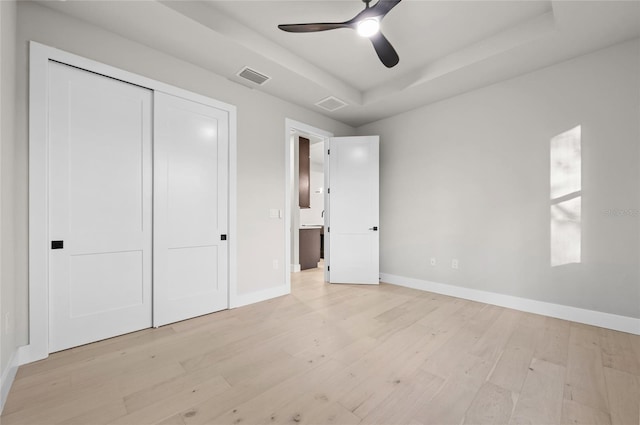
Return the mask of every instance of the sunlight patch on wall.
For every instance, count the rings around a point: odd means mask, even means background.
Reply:
[[[581,154],[581,125],[554,137],[550,140],[550,199],[551,263],[552,267],[581,262],[581,224],[582,196],[581,177],[582,173]]]

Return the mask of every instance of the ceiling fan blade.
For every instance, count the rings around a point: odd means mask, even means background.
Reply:
[[[324,31],[342,28],[350,28],[351,24],[347,22],[341,23],[315,23],[293,24],[284,24],[278,25],[278,28],[286,32],[301,33]]]
[[[378,0],[374,6],[368,8],[368,1],[365,0],[367,7],[353,18],[347,21],[339,23],[315,23],[293,24],[284,24],[278,25],[278,28],[284,31],[296,33],[305,33],[332,30],[342,28],[349,28],[356,29],[360,22],[369,18],[374,18],[379,21],[383,19],[387,13],[403,0]],[[399,63],[399,56],[391,44],[381,32],[369,37],[380,60],[387,68],[391,68]]]
[[[375,5],[371,7],[364,10],[357,15],[350,21],[347,21],[350,23],[373,17],[381,19],[402,0],[379,0]]]
[[[381,61],[387,68],[391,68],[399,63],[399,56],[391,44],[384,36],[382,33],[378,33],[370,37],[370,39],[378,56]]]
[[[385,15],[397,5],[402,0],[380,0],[370,9],[373,9],[378,13]]]

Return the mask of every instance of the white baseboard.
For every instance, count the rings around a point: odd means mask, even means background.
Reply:
[[[301,271],[301,267],[300,264],[291,264],[291,271],[292,273],[296,273]]]
[[[19,365],[19,361],[18,350],[15,350],[5,370],[0,377],[0,414],[2,412],[10,390],[16,375]]]
[[[283,285],[277,287],[271,288],[264,290],[247,294],[237,295],[231,308],[236,308],[282,296],[290,293],[290,289],[288,285]]]
[[[620,331],[640,335],[640,319],[591,310],[540,301],[452,285],[433,282],[389,274],[381,273],[380,277],[381,281],[391,284],[461,298],[532,313]]]
[[[27,345],[19,347],[18,351],[19,365],[20,366],[47,358],[49,354],[48,349],[42,346],[39,347],[33,344],[27,344]]]

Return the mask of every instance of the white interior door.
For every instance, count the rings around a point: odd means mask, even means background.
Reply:
[[[328,171],[328,189],[326,211],[328,232],[325,232],[325,257],[328,257],[328,281],[333,283],[379,284],[379,277],[379,141],[379,136],[329,138]]]
[[[228,308],[228,244],[226,240],[228,221],[228,149],[229,141],[228,112],[216,108],[162,93],[156,92],[154,101],[154,327]]]
[[[151,278],[152,194],[151,129],[152,93],[147,89],[50,61],[49,132],[50,143],[49,166],[49,210],[51,243],[49,285],[50,291],[49,350],[53,352],[137,330],[150,327],[152,322]]]

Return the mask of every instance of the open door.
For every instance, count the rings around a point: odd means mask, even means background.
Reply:
[[[326,183],[327,191],[325,202],[326,227],[325,238],[325,255],[327,271],[327,279],[330,283],[379,284],[379,136],[363,136],[361,137],[338,137],[329,139],[327,153]]]

